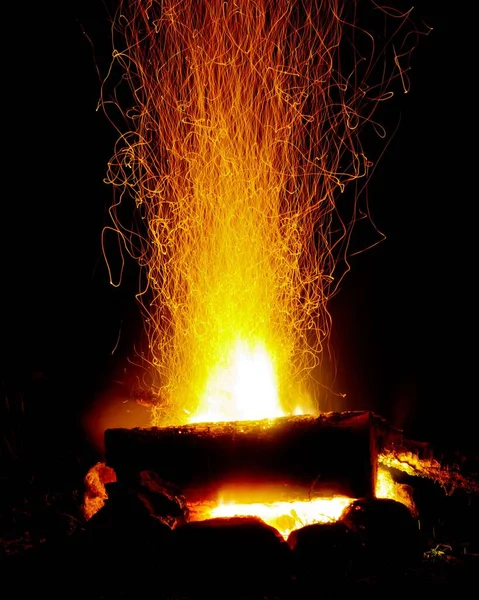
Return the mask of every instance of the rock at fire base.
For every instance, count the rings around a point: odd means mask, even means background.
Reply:
[[[156,517],[161,522],[172,528],[185,524],[188,520],[189,512],[185,498],[177,487],[163,480],[153,471],[146,470],[139,473],[139,479],[134,488],[138,496],[148,509],[151,515]]]
[[[288,585],[292,572],[291,553],[286,543],[277,530],[255,517],[235,517],[231,518],[218,518],[196,522],[191,522],[174,530],[172,537],[172,566],[174,577],[173,584],[176,590],[185,593],[207,593],[209,598],[218,593],[225,595],[253,589],[257,593],[283,589]]]
[[[320,523],[309,525],[294,531],[289,536],[287,542],[293,553],[296,577],[301,586],[309,586],[319,580],[324,584],[350,581],[354,575],[355,565],[361,562],[364,549],[359,536],[344,523],[338,522],[331,523]]]
[[[143,572],[151,566],[158,563],[159,559],[165,552],[171,533],[171,528],[158,520],[134,491],[122,489],[116,482],[107,485],[108,499],[103,507],[87,522],[86,531],[85,550],[89,556],[90,566],[114,565],[115,577],[119,582],[124,583],[123,577],[134,576],[136,571]]]
[[[364,545],[365,550],[363,568],[368,574],[388,570],[393,570],[398,572],[418,563],[422,557],[422,551],[418,523],[406,506],[396,501],[390,499],[368,498],[354,501],[342,514],[340,521],[348,526],[353,532],[357,534]]]

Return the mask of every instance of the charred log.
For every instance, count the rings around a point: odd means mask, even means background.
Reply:
[[[189,501],[215,499],[219,491],[234,487],[237,499],[243,485],[248,490],[248,501],[269,501],[268,490],[274,493],[274,500],[292,500],[334,495],[343,495],[355,498],[374,496],[377,465],[375,430],[370,413],[332,413],[318,417],[306,416],[286,417],[271,421],[211,423],[162,428],[110,429],[105,432],[106,461],[115,471],[119,481],[130,482],[142,471],[149,470],[158,474],[161,479],[180,488]],[[250,496],[252,488],[257,490],[255,499]]]

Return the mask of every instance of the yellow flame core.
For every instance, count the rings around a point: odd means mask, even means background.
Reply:
[[[207,383],[205,392],[200,403],[201,409],[189,418],[189,423],[206,422],[271,419],[285,415],[280,403],[278,394],[277,375],[272,360],[265,347],[260,344],[252,347],[245,342],[239,341],[223,362],[215,367]]]

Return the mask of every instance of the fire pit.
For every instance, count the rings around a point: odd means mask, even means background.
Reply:
[[[99,532],[108,539],[112,531],[120,532],[107,551],[132,557],[131,544],[123,544],[124,532],[132,531],[135,537],[144,535],[152,554],[167,566],[169,593],[188,598],[204,594],[224,594],[234,581],[235,592],[273,594],[310,593],[321,579],[323,593],[347,589],[366,577],[391,578],[414,570],[421,564],[424,541],[411,487],[396,480],[384,465],[389,464],[397,475],[399,469],[444,483],[460,476],[457,471],[437,468],[427,445],[408,441],[383,419],[369,412],[343,412],[255,421],[208,423],[162,428],[110,429],[105,432],[106,474],[115,473],[116,481],[107,485],[107,491],[112,493],[105,506],[90,521],[94,541]]]
[[[460,469],[445,464],[439,465],[428,445],[408,441],[375,414],[365,413],[332,413],[315,417],[290,417],[268,422],[201,424],[191,426],[107,431],[107,462],[93,467],[87,475],[92,500],[95,476],[97,494],[104,505],[72,534],[42,545],[24,555],[11,556],[9,572],[20,595],[29,588],[48,590],[50,597],[62,597],[72,583],[86,597],[115,599],[155,593],[161,600],[204,598],[299,598],[321,593],[325,599],[364,588],[382,591],[393,584],[406,590],[417,583],[435,583],[447,565],[446,580],[472,581],[476,534],[469,531],[478,508],[478,480],[468,475],[465,462]],[[468,524],[469,530],[450,530],[448,539],[442,536],[432,512],[450,505],[445,520]],[[361,476],[346,468],[349,446],[352,464],[359,466],[358,454],[365,458]],[[457,552],[464,541],[463,560],[454,562],[447,552]],[[461,492],[448,500],[438,483]],[[326,439],[335,452],[329,461],[322,451]],[[406,509],[408,488],[419,505]],[[333,502],[342,502],[334,515],[329,510]],[[249,471],[239,467],[247,455]],[[359,494],[363,489],[367,496],[355,498],[349,494]],[[451,540],[450,550],[441,540]],[[283,444],[290,452],[281,454]],[[371,485],[376,473],[376,487]]]

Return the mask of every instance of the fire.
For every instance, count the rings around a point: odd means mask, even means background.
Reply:
[[[356,25],[342,0],[296,2],[289,0],[240,0],[232,3],[215,0],[124,0],[114,21],[114,63],[123,69],[131,105],[123,112],[119,138],[106,178],[119,192],[110,211],[113,224],[104,231],[105,257],[108,238],[112,231],[144,270],[138,298],[144,313],[148,347],[140,360],[148,366],[143,385],[154,394],[153,425],[165,425],[206,420],[250,419],[312,411],[306,377],[318,364],[331,327],[326,304],[342,278],[335,268],[339,257],[345,258],[358,204],[337,214],[336,200],[348,183],[367,176],[371,164],[361,146],[357,132],[370,120],[376,106],[390,96],[382,82],[374,86],[369,80],[379,56],[369,34]],[[340,69],[340,42],[363,36],[371,53],[360,56],[361,69],[343,75]],[[107,97],[112,68],[103,88],[103,107],[120,109],[116,83],[111,97]],[[124,222],[127,202],[134,206],[134,224]],[[112,284],[119,285],[122,275],[108,262]],[[396,66],[405,61],[406,52],[394,58]],[[408,17],[398,13],[393,18],[399,23]]]
[[[331,522],[339,519],[344,509],[352,503],[354,499],[343,496],[336,496],[331,498],[323,497],[305,501],[294,500],[290,501],[264,502],[237,502],[221,498],[216,502],[193,503],[190,507],[190,520],[201,520],[219,517],[254,516],[261,518],[264,522],[276,528],[285,539],[294,530],[310,524]],[[103,463],[97,463],[89,471],[85,479],[86,489],[83,506],[83,513],[87,520],[101,509],[108,497],[104,484],[117,480],[114,471]],[[380,466],[377,473],[376,497],[392,499],[405,505],[415,516],[417,511],[409,488],[395,481],[386,467]],[[247,496],[243,490],[241,496],[243,500]],[[387,455],[382,455],[381,460],[387,459]]]
[[[323,497],[305,501],[287,501],[263,503],[254,503],[227,501],[220,498],[216,504],[206,503],[192,507],[190,514],[191,520],[200,520],[218,517],[253,516],[259,517],[269,525],[275,527],[286,540],[291,531],[311,524],[337,521],[341,516],[345,508],[355,500],[344,496],[336,496],[334,497]],[[380,466],[377,473],[376,498],[388,498],[404,504],[410,510],[412,514],[416,514],[415,504],[407,487],[396,482],[385,467]]]
[[[277,376],[269,354],[264,347],[259,344],[251,349],[245,342],[238,342],[234,349],[222,364],[217,366],[209,379],[201,406],[201,412],[196,413],[188,419],[190,423],[201,422],[256,420],[267,418],[273,419],[284,415],[278,395]]]
[[[232,503],[220,503],[209,512],[209,517],[257,516],[266,523],[276,528],[282,535],[286,539],[293,530],[315,523],[324,523],[338,520],[345,508],[351,503],[352,499],[345,497],[335,497],[333,498],[320,498],[309,501],[240,504]]]
[[[143,386],[154,393],[153,425],[253,420],[316,412],[307,389],[308,376],[319,364],[331,328],[327,304],[348,268],[347,256],[352,227],[360,210],[355,192],[350,207],[338,210],[337,199],[348,184],[368,176],[372,165],[359,140],[359,132],[368,121],[382,137],[381,127],[371,120],[376,107],[393,94],[385,87],[394,79],[392,75],[375,85],[369,80],[377,68],[379,55],[371,36],[354,22],[355,4],[338,0],[302,2],[289,0],[123,0],[113,25],[121,40],[113,55],[127,85],[131,105],[123,111],[118,142],[106,178],[119,192],[109,212],[113,223],[104,231],[105,257],[107,237],[112,231],[143,270],[138,299],[143,310],[148,346],[141,359],[148,367]],[[352,499],[334,498],[302,502],[258,504],[219,503],[209,511],[210,516],[257,515],[286,533],[304,524],[337,518]],[[106,96],[113,67],[104,83],[103,107],[120,109],[115,81],[111,98]],[[406,50],[392,57],[403,82]],[[350,46],[348,72],[341,72],[343,40]],[[125,223],[125,207],[129,201],[134,207],[135,223]],[[400,25],[410,16],[387,9],[388,15]],[[118,277],[107,258],[112,284],[120,285],[123,256]],[[354,46],[359,37],[364,41],[361,53]],[[338,259],[345,261],[341,272],[337,270]]]

